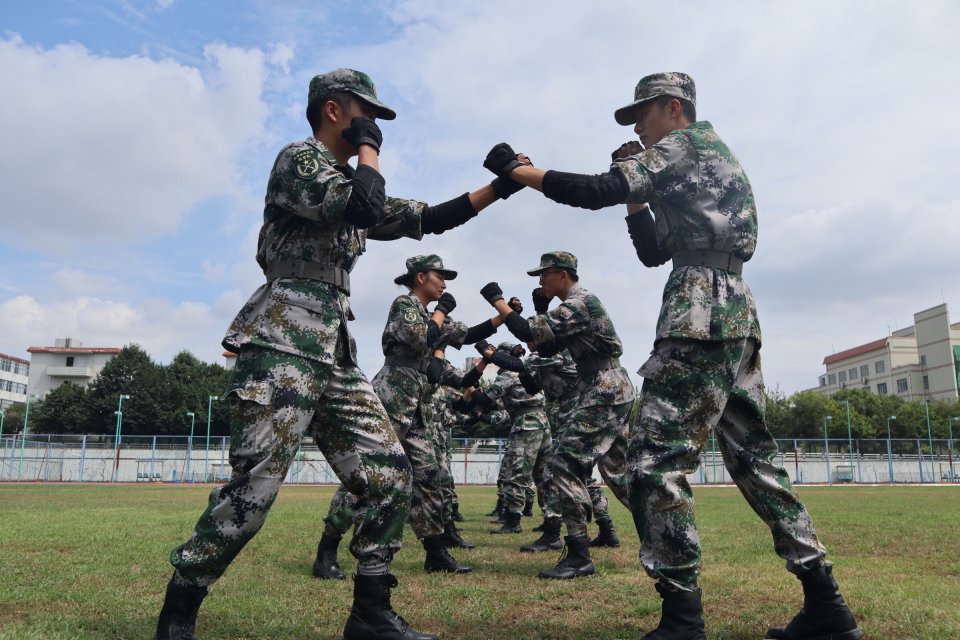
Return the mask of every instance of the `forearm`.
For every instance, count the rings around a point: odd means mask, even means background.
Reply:
[[[638,257],[646,267],[655,267],[663,264],[669,260],[671,256],[669,251],[659,246],[657,239],[655,222],[649,209],[646,205],[628,205],[629,214],[626,219],[629,234]]]
[[[516,168],[510,173],[510,177],[517,182],[542,192],[543,190],[543,179],[546,171],[534,166],[525,165]]]
[[[498,198],[492,186],[488,184],[475,191],[470,193],[468,197],[475,211],[478,213],[485,208],[497,200]]]

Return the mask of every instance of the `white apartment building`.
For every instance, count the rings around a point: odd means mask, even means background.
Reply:
[[[27,351],[32,355],[29,370],[28,393],[32,398],[41,399],[52,390],[68,382],[84,387],[88,386],[110,360],[121,352],[121,348],[106,348],[102,347],[92,348],[83,347],[81,342],[71,338],[55,339],[55,346],[49,347],[30,346]]]
[[[27,387],[30,364],[27,360],[0,353],[0,410],[4,410],[14,403],[25,403],[27,396]]]
[[[908,400],[919,399],[957,401],[960,384],[960,323],[950,324],[947,305],[943,304],[914,314],[915,325],[892,332],[889,336],[827,356],[822,361],[827,371],[819,377],[819,385],[814,390],[831,395],[844,388],[864,388],[882,395],[896,395]]]

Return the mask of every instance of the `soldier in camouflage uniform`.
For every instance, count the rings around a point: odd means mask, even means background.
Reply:
[[[526,391],[516,372],[501,368],[496,378],[484,391],[488,397],[501,402],[503,406],[502,417],[510,422],[509,446],[511,454],[502,466],[505,470],[503,488],[504,505],[502,527],[490,533],[500,534],[521,532],[521,517],[526,501],[526,493],[532,481],[542,493],[543,471],[547,450],[551,443],[550,429],[545,410],[543,394],[539,391],[532,394]],[[521,345],[505,341],[498,346],[496,350],[518,357],[523,354]]]
[[[550,357],[533,354],[523,363],[525,371],[538,387],[542,389],[545,397],[547,414],[554,440],[558,439],[564,416],[575,408],[578,396],[578,374],[575,363],[567,348]],[[544,506],[544,523],[533,530],[542,532],[541,537],[532,543],[521,546],[521,551],[530,552],[556,550],[562,547],[559,536],[561,525],[562,510],[557,493],[550,490],[552,479],[549,473],[549,465],[547,465],[544,480],[546,498]],[[588,480],[587,489],[593,508],[593,516],[601,531],[590,543],[590,547],[618,547],[620,543],[608,510],[608,502],[600,485],[592,475]],[[615,469],[609,476],[619,478],[625,477],[625,460],[623,455],[606,457],[605,462],[615,465],[621,465],[621,469]]]
[[[197,613],[209,586],[216,581],[263,524],[304,436],[312,436],[342,482],[358,499],[358,521],[350,548],[358,562],[353,608],[343,638],[436,638],[413,630],[390,607],[390,590],[397,582],[388,572],[392,557],[399,548],[410,507],[413,470],[380,401],[357,364],[356,345],[348,332],[350,273],[370,239],[385,240],[439,233],[464,223],[488,205],[520,188],[502,180],[438,206],[386,196],[377,159],[383,136],[374,119],[393,119],[397,114],[379,100],[369,75],[341,68],[311,79],[306,114],[314,135],[281,149],[269,178],[256,259],[267,279],[237,314],[222,342],[239,356],[227,398],[231,411],[231,481],[214,491],[190,538],[170,554],[174,571],[158,621],[157,639],[193,639]],[[358,155],[356,170],[346,163]]]
[[[527,320],[514,311],[503,301],[502,292],[496,283],[488,283],[480,293],[497,308],[512,334],[543,355],[552,355],[567,347],[579,371],[577,405],[564,416],[548,462],[553,484],[550,490],[558,492],[564,521],[568,534],[565,539],[567,550],[553,569],[540,571],[539,578],[570,579],[593,574],[595,569],[590,557],[587,524],[593,507],[586,485],[596,464],[609,487],[624,501],[628,500],[624,464],[607,464],[609,459],[621,458],[626,447],[627,417],[634,398],[634,390],[626,371],[619,363],[622,346],[611,319],[599,299],[580,285],[576,257],[567,252],[559,251],[542,254],[540,265],[527,273],[540,278],[540,287],[534,290],[534,307],[537,315]],[[556,309],[548,310],[549,303],[556,295],[562,302]],[[620,477],[609,476],[612,470],[619,471]]]
[[[656,73],[640,79],[632,102],[614,113],[618,124],[632,126],[647,149],[615,160],[609,172],[594,177],[517,166],[524,157],[503,144],[493,148],[485,164],[495,172],[536,188],[557,202],[592,209],[628,202],[628,229],[640,259],[649,267],[673,260],[673,268],[665,286],[653,354],[638,372],[644,377],[638,427],[629,445],[632,511],[642,541],[641,560],[664,601],[660,626],[644,637],[649,640],[705,638],[698,582],[701,560],[692,493],[685,476],[694,472],[711,430],[716,433],[726,467],[749,504],[772,530],[775,549],[803,584],[804,607],[788,626],[769,629],[768,638],[795,640],[856,640],[863,635],[842,597],[809,514],[793,491],[787,473],[773,463],[778,448],[764,420],[764,389],[760,365],[761,335],[752,293],[742,277],[742,266],[755,252],[758,219],[750,183],[741,165],[707,121],[696,121],[694,81],[684,73]]]
[[[452,466],[452,453],[453,443],[451,437],[451,430],[462,423],[460,415],[453,408],[453,403],[463,396],[458,390],[446,384],[439,384],[433,401],[438,405],[438,436],[437,440],[438,458],[441,462],[441,482],[444,499],[444,520],[456,522],[463,521],[464,517],[459,513],[459,504]]]

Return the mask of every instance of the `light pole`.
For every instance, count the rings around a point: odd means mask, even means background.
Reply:
[[[948,419],[949,437],[949,444],[948,448],[949,456],[950,474],[951,482],[956,480],[953,469],[953,423],[959,421],[960,421],[960,417],[952,417]],[[2,417],[0,417],[0,433],[2,433]]]
[[[935,466],[931,424],[929,412],[929,401],[924,399],[926,420],[928,431],[928,439],[930,450],[931,478],[932,483],[936,483],[935,474]]]
[[[830,469],[829,444],[828,435],[828,423],[832,420],[832,416],[828,415],[824,417],[824,432],[825,452],[827,476],[828,484],[832,484]]]
[[[130,399],[131,395],[121,394],[120,393],[118,401],[118,409],[114,412],[117,417],[115,433],[115,447],[114,454],[115,468],[111,479],[116,482],[119,463],[119,447],[122,425],[122,404],[124,399]]]
[[[192,439],[194,434],[195,414],[192,412],[187,412],[187,414],[191,419],[191,428],[188,443],[186,463],[185,481],[190,482],[190,465],[191,459]]]
[[[888,416],[887,420],[888,442],[887,440],[889,474],[891,483],[894,483],[894,473],[892,461],[892,444],[891,427],[890,425],[891,421],[896,420],[896,416]]]
[[[3,425],[5,414],[4,410],[0,410],[0,452],[4,451],[2,436],[3,434]],[[2,479],[2,463],[5,456],[5,452],[0,454],[0,479]]]
[[[848,431],[848,444],[850,463],[851,482],[853,482],[854,468],[852,434],[852,428],[850,408],[850,404],[848,400],[842,400],[841,402],[846,405],[846,411]]]
[[[205,451],[205,463],[204,472],[205,482],[209,477],[209,450],[210,442],[211,420],[212,401],[220,399],[218,396],[209,395],[208,400],[207,425]]]
[[[34,395],[28,395],[26,399],[24,420],[22,433],[21,436],[21,441],[20,456],[18,465],[17,480],[19,482],[21,478],[22,467],[24,455],[24,450],[28,427],[28,421],[30,400]]]

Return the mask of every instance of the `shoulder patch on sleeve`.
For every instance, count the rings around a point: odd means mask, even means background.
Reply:
[[[406,308],[403,313],[403,321],[406,323],[415,323],[419,321],[419,314],[417,314],[416,310],[412,308]]]
[[[298,178],[306,180],[314,178],[320,171],[320,154],[314,147],[308,147],[299,151],[293,155],[293,164],[294,170]]]

